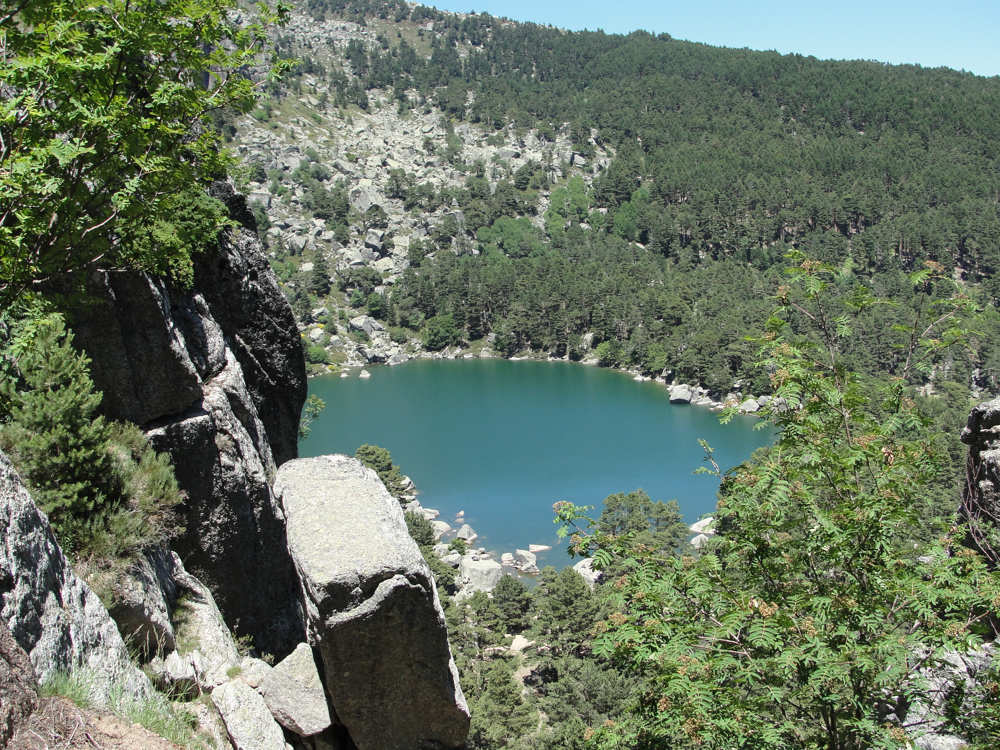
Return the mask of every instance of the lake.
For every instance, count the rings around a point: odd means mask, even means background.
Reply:
[[[354,452],[361,443],[377,444],[389,450],[395,463],[416,482],[422,506],[441,510],[441,519],[453,524],[459,510],[480,536],[476,543],[499,553],[538,544],[553,545],[553,551],[539,555],[539,564],[562,566],[571,562],[556,537],[551,505],[560,499],[598,508],[607,495],[642,488],[655,500],[677,499],[689,524],[714,509],[718,483],[713,477],[693,474],[705,457],[697,439],[707,439],[723,469],[739,463],[772,438],[769,430],[754,430],[755,417],[739,417],[721,426],[717,414],[705,408],[669,404],[666,388],[653,382],[637,382],[621,372],[566,362],[490,360],[417,360],[399,366],[370,368],[371,378],[329,376],[311,379],[309,391],[326,401],[326,408],[313,424],[311,434],[299,444],[301,456]]]

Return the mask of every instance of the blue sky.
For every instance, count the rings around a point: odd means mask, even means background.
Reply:
[[[946,66],[988,76],[1000,75],[1000,0],[958,0],[931,2],[924,0],[828,0],[822,3],[809,0],[555,0],[422,0],[427,4],[452,12],[485,11],[494,15],[573,29],[598,29],[619,34],[640,28],[656,33],[668,32],[672,37],[722,46],[795,52],[824,59],[871,59],[893,63],[916,63],[928,67]]]

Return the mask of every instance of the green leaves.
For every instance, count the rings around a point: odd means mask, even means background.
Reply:
[[[134,267],[185,279],[188,254],[215,241],[214,226],[185,240],[185,249],[170,240],[155,252],[133,246],[146,240],[128,226],[160,223],[160,236],[175,237],[165,225],[177,210],[176,198],[223,174],[228,161],[208,118],[217,109],[246,110],[256,97],[253,85],[236,71],[254,62],[264,39],[262,26],[252,21],[238,27],[230,13],[236,0],[38,0],[26,4],[0,26],[6,55],[0,61],[0,133],[2,140],[0,179],[0,301],[6,304],[25,291],[99,261],[106,268]]]
[[[921,728],[908,729],[906,708],[925,687],[920,670],[939,663],[946,651],[968,649],[1000,591],[1000,577],[975,553],[957,548],[960,529],[926,542],[925,492],[942,465],[901,380],[866,381],[844,365],[840,349],[857,313],[879,303],[864,292],[846,298],[863,301],[835,314],[827,296],[833,268],[800,258],[766,334],[759,340],[761,365],[770,373],[775,397],[764,411],[779,433],[774,447],[725,474],[715,519],[720,534],[696,556],[665,559],[626,537],[592,532],[574,507],[559,507],[560,516],[577,527],[576,549],[602,551],[601,564],[622,571],[614,586],[614,611],[601,626],[594,648],[646,682],[645,696],[625,723],[597,731],[594,747],[610,746],[626,737],[640,737],[639,746],[683,746],[768,748],[821,747],[848,749],[897,747],[914,738]],[[960,317],[950,313],[914,322],[906,334],[914,353],[921,338]]]

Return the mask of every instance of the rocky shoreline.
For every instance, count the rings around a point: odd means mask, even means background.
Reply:
[[[418,513],[430,522],[434,532],[435,544],[432,552],[443,562],[457,570],[456,583],[460,587],[456,597],[461,600],[478,591],[489,593],[496,587],[503,575],[532,576],[539,574],[538,554],[550,551],[552,546],[544,544],[529,544],[524,547],[498,553],[487,548],[471,546],[480,536],[465,520],[464,510],[458,510],[452,524],[442,520],[439,509],[424,507],[415,497],[416,489],[403,509],[407,512]],[[578,562],[572,567],[593,587],[600,578],[600,573],[592,568],[592,559],[587,558]]]
[[[571,362],[589,366],[599,366],[597,358],[592,353],[578,361],[572,360],[568,357],[557,358],[536,352],[526,352],[506,358],[490,348],[488,336],[485,345],[478,347],[448,347],[440,351],[431,351],[421,348],[408,351],[398,343],[390,353],[363,361],[350,360],[344,365],[327,372],[313,372],[311,376],[339,373],[342,378],[349,378],[355,370],[360,378],[370,377],[369,365],[383,365],[394,366],[418,359],[446,360],[493,359],[507,359],[511,361]],[[717,412],[735,406],[740,414],[751,415],[756,414],[771,401],[771,396],[748,394],[733,386],[721,399],[713,398],[708,389],[698,384],[671,382],[663,375],[652,377],[642,375],[638,370],[623,368],[607,368],[629,376],[637,382],[654,382],[665,387],[671,404],[687,404],[708,408]],[[369,329],[376,332],[384,329],[379,322],[365,315],[351,320],[352,329],[357,323],[358,330]]]

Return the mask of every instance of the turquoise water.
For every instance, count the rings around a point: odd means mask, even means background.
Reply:
[[[741,461],[770,439],[770,432],[752,430],[757,420],[744,416],[723,427],[717,414],[703,408],[669,404],[665,388],[655,383],[638,383],[622,373],[570,363],[496,360],[423,361],[370,369],[371,379],[323,377],[310,380],[310,392],[325,400],[327,406],[300,447],[302,457],[336,452],[352,454],[361,443],[377,444],[391,451],[394,461],[419,487],[422,506],[440,509],[441,519],[452,523],[459,510],[481,537],[476,544],[501,552],[533,544],[552,544],[553,551],[539,557],[539,562],[560,566],[569,562],[563,547],[558,547],[551,505],[560,499],[599,507],[608,494],[642,488],[655,500],[677,499],[689,523],[715,508],[716,479],[693,473],[705,457],[697,438],[705,438],[715,449],[716,459],[724,469]]]

